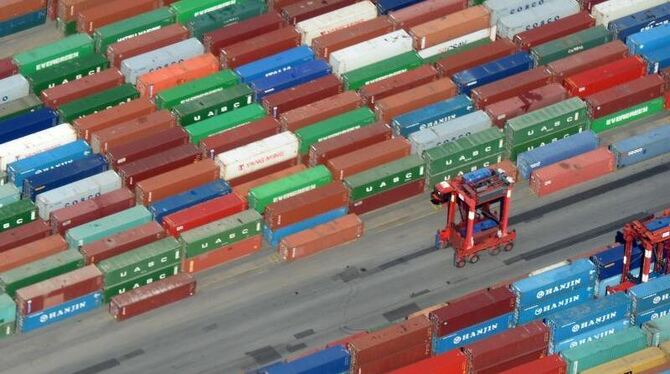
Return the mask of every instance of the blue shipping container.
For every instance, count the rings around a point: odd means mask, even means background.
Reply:
[[[633,320],[635,325],[640,326],[645,323],[652,320],[663,317],[670,314],[670,304],[664,304],[651,309],[641,313],[633,314]]]
[[[611,144],[609,148],[615,155],[617,166],[619,168],[632,165],[670,152],[670,125],[666,125],[632,137]]]
[[[205,201],[221,196],[229,194],[232,190],[230,186],[226,181],[219,179],[219,180],[209,183],[167,198],[150,205],[148,208],[157,222],[162,223],[163,218],[167,215],[187,208]]]
[[[463,174],[463,179],[468,183],[475,183],[479,181],[487,178],[493,175],[493,171],[491,169],[487,168],[482,168],[477,170]]]
[[[666,46],[670,45],[670,24],[665,24],[647,31],[637,33],[629,36],[626,42],[626,44],[631,54],[638,55],[642,55],[644,52],[665,47]]]
[[[412,133],[441,124],[474,111],[474,106],[472,100],[466,95],[460,95],[453,98],[433,104],[407,113],[394,118],[392,122],[392,128],[395,134],[406,137]]]
[[[663,218],[658,218],[650,221],[645,224],[646,228],[652,231],[656,231],[670,226],[670,217],[661,217]]]
[[[479,341],[491,336],[505,331],[514,325],[514,313],[507,313],[489,320],[485,321],[463,329],[442,337],[434,337],[432,343],[433,354],[437,355]]]
[[[569,339],[560,342],[552,341],[550,345],[550,352],[555,354],[584,344],[616,333],[625,329],[630,326],[630,319],[625,318],[605,325],[587,332],[575,336]]]
[[[615,286],[619,284],[621,280],[621,275],[620,274],[598,281],[597,291],[596,295],[599,297],[604,297],[607,293],[607,286]],[[640,266],[630,270],[629,273],[632,277],[638,277],[640,273]],[[650,279],[656,277],[657,273],[652,272],[650,275]],[[651,267],[653,270],[654,264],[652,261]]]
[[[0,325],[7,323],[12,322],[16,320],[16,305],[13,299],[9,295],[2,293],[4,294],[0,294]]]
[[[642,57],[643,57],[647,64],[649,74],[650,73],[658,73],[668,67],[670,67],[670,46],[665,47],[645,52]]]
[[[573,291],[572,293],[566,293],[556,297],[545,300],[538,304],[518,309],[516,323],[519,324],[524,324],[538,319],[542,319],[546,316],[593,299],[595,292],[594,287],[583,287]]]
[[[12,182],[18,187],[23,187],[23,182],[25,178],[68,165],[77,160],[84,158],[92,153],[90,146],[83,140],[78,140],[52,149],[8,164],[7,168],[8,178]]]
[[[75,317],[99,307],[103,304],[102,292],[98,291],[63,303],[48,309],[39,312],[24,316],[20,316],[18,322],[17,329],[24,333],[26,333],[70,318]]]
[[[670,5],[668,3],[657,6],[611,21],[608,25],[608,29],[613,32],[615,37],[619,39],[623,42],[627,41],[628,36],[637,33],[650,30],[656,27],[667,24],[670,20]]]
[[[28,13],[15,18],[0,22],[0,37],[6,36],[15,33],[40,25],[45,23],[46,19],[46,9],[42,9],[35,12]]]
[[[314,52],[307,46],[299,46],[253,62],[238,67],[235,71],[241,78],[244,83],[254,80],[267,77],[293,69],[296,66],[314,60]]]
[[[80,159],[76,160],[69,164],[46,172],[34,175],[24,179],[23,192],[24,198],[29,198],[34,201],[37,195],[82,179],[89,177],[107,170],[109,166],[105,158],[98,154],[93,154]]]
[[[347,214],[347,207],[342,207],[304,220],[278,229],[275,231],[270,230],[268,226],[264,226],[263,233],[265,239],[272,247],[276,247],[283,238],[289,235],[306,230],[333,220]]]
[[[545,320],[547,325],[551,330],[554,341],[563,341],[578,335],[623,318],[630,319],[631,302],[629,296],[623,293],[617,293],[603,298],[595,299],[548,316]]]
[[[623,269],[623,265],[624,245],[617,245],[607,249],[594,255],[589,259],[596,265],[598,277],[598,280],[609,278],[616,275],[620,275]],[[642,258],[642,251],[640,247],[635,244],[632,249],[632,252],[630,268],[637,268],[640,266]]]
[[[333,374],[348,373],[351,365],[351,360],[349,352],[342,345],[336,345],[297,359],[293,361],[267,367],[259,371],[261,374]]]
[[[529,54],[525,52],[518,52],[518,53],[489,62],[457,73],[453,75],[452,79],[459,89],[460,93],[469,95],[472,89],[528,70],[532,68],[534,63]]]
[[[268,77],[259,79],[249,82],[249,85],[255,93],[255,100],[260,103],[266,95],[273,94],[327,75],[331,73],[331,68],[329,64],[323,60],[314,60],[298,65],[291,69]]]
[[[422,0],[377,0],[376,3],[379,14],[383,15],[389,12],[398,10],[412,5],[417,3]]]
[[[589,130],[579,133],[549,144],[522,153],[517,156],[517,167],[521,176],[525,179],[529,179],[533,170],[541,168],[593,150],[597,148],[599,143],[599,139],[595,133]]]
[[[0,122],[0,144],[26,136],[36,132],[44,130],[56,125],[58,122],[58,116],[56,112],[47,108],[42,108],[35,111],[26,113]]]
[[[641,313],[658,307],[658,306],[670,303],[670,276],[666,275],[634,286],[629,289],[627,293],[631,296],[632,302],[632,313]]]
[[[579,259],[570,264],[535,275],[512,283],[511,288],[517,295],[517,306],[522,307],[535,305],[540,301],[552,298],[558,297],[563,294],[572,293],[575,289],[580,288],[594,287],[596,279],[596,270],[595,265],[586,259]]]
[[[0,207],[10,204],[19,200],[21,194],[17,187],[12,184],[5,184],[0,186]]]

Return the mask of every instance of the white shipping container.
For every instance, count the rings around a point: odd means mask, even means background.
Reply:
[[[201,42],[195,38],[192,38],[176,43],[136,56],[123,60],[121,64],[121,71],[124,76],[127,83],[135,84],[139,76],[173,64],[182,62],[187,59],[195,57],[204,54],[205,50]]]
[[[5,143],[0,144],[0,172],[5,172],[9,163],[46,151],[73,141],[77,140],[76,132],[69,123],[64,123]]]
[[[16,74],[5,78],[0,80],[0,104],[4,104],[21,98],[29,95],[30,85],[27,79],[20,74]]]
[[[377,62],[391,58],[406,52],[412,51],[412,37],[404,30],[398,30],[349,47],[332,52],[329,57],[329,62],[333,69],[333,73],[339,76],[345,73]]]
[[[484,29],[450,40],[419,51],[418,54],[424,59],[452,50],[477,41],[488,38],[494,41],[496,36],[496,26]]]
[[[497,23],[499,36],[505,38],[512,40],[515,35],[521,32],[527,31],[575,14],[581,10],[578,2],[574,0],[561,0],[549,2],[524,12],[505,16],[499,19]]]
[[[120,176],[114,170],[109,170],[60,187],[37,195],[35,201],[41,219],[48,220],[51,212],[61,208],[68,207],[104,194],[121,188],[122,184]]]
[[[220,167],[220,176],[222,179],[229,180],[246,175],[270,166],[293,159],[297,158],[298,154],[299,144],[298,138],[292,133],[287,131],[219,154],[214,158]]]
[[[371,1],[366,0],[311,18],[300,22],[296,24],[296,29],[301,35],[301,39],[303,44],[311,46],[312,40],[317,37],[369,20],[373,19],[377,17],[377,8]]]
[[[487,0],[482,4],[491,11],[491,26],[496,25],[499,19],[506,16],[520,13],[540,6],[546,3],[554,1],[564,1],[562,0]]]
[[[602,3],[596,4],[593,8],[591,12],[596,21],[596,25],[601,25],[608,26],[609,22],[644,10],[656,6],[669,2],[666,0],[609,0]]]
[[[488,129],[492,126],[492,122],[489,116],[483,111],[479,110],[430,128],[423,129],[417,132],[410,134],[408,138],[412,147],[412,153],[420,155],[425,151],[443,144],[474,133],[480,131]]]

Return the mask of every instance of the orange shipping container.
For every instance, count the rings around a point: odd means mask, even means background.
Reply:
[[[84,33],[92,34],[97,28],[143,13],[159,8],[161,5],[159,0],[116,0],[114,1],[104,1],[93,7],[80,11],[77,17],[77,31]]]
[[[362,220],[355,214],[349,214],[345,216],[315,227],[311,229],[287,236],[280,243],[278,250],[280,255],[284,261],[292,261],[302,257],[306,257],[327,249],[349,242],[353,241],[363,236],[364,228]]]
[[[411,151],[411,144],[404,138],[400,137],[391,139],[365,147],[361,148],[357,150],[328,160],[325,165],[331,172],[334,179],[342,180],[347,177],[404,157],[409,155]]]
[[[490,12],[483,6],[474,6],[424,23],[411,28],[409,32],[413,39],[415,49],[420,50],[490,27]]]
[[[220,172],[218,166],[212,159],[205,159],[143,180],[137,182],[135,190],[137,203],[147,205],[151,203],[188,190],[213,181],[218,180]]]
[[[67,249],[69,244],[59,235],[52,235],[45,238],[39,239],[31,242],[0,253],[0,273],[58,253]]]
[[[212,74],[219,70],[219,63],[217,58],[209,53],[189,59],[182,62],[139,76],[136,85],[139,92],[142,97],[154,98],[160,92],[196,79],[202,78]]]
[[[380,99],[375,105],[375,111],[378,119],[388,124],[395,117],[399,115],[455,96],[457,90],[455,84],[448,78],[442,78],[400,93]]]
[[[120,105],[74,120],[72,125],[76,132],[78,137],[90,142],[93,133],[113,126],[120,123],[155,112],[157,107],[150,100],[143,98],[138,98],[122,105]]]
[[[194,257],[182,260],[182,272],[189,273],[196,273],[221,265],[257,252],[262,247],[262,235],[257,235],[232,244],[215,249]]]

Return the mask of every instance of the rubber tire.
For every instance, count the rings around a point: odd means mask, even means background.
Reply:
[[[475,255],[471,256],[469,260],[471,264],[474,264],[478,262],[480,258],[478,255]]]
[[[456,257],[454,257],[454,266],[457,268],[461,268],[465,267],[466,263],[467,262],[463,259],[459,259]]]
[[[503,249],[505,252],[509,252],[513,250],[514,246],[514,243],[512,242],[508,243],[503,247]]]
[[[489,252],[491,256],[496,256],[501,253],[501,249],[502,250],[500,246],[495,246],[497,247],[492,248]]]

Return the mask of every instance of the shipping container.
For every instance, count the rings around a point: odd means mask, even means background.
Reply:
[[[310,146],[309,157],[309,166],[314,166],[320,164],[325,164],[329,159],[337,157],[371,145],[391,139],[392,135],[391,129],[387,125],[377,121],[376,123],[315,143]]]
[[[97,291],[62,303],[46,310],[28,315],[20,316],[17,322],[17,329],[25,333],[71,318],[77,317],[102,305],[103,300],[101,292]]]
[[[500,374],[523,374],[531,372],[538,374],[565,374],[567,369],[565,361],[558,355],[554,354],[555,355],[550,355],[504,371]]]
[[[147,157],[151,155],[165,151],[187,144],[189,141],[188,135],[184,129],[180,127],[172,127],[154,133],[148,137],[144,137],[112,147],[106,151],[106,156],[113,168],[117,168],[121,165]]]
[[[455,141],[460,138],[491,128],[492,124],[491,118],[484,112],[480,110],[459,117],[447,122],[415,132],[409,135],[408,139],[412,147],[412,153],[420,156],[426,151],[446,143]]]
[[[454,167],[441,172],[432,173],[426,172],[429,186],[434,186],[439,183],[443,182],[447,182],[457,176],[476,171],[482,168],[488,168],[503,161],[503,153],[499,153],[483,157],[471,162]]]
[[[145,34],[162,28],[170,25],[174,23],[174,14],[166,7],[162,7],[154,10],[145,12],[101,27],[97,27],[93,35],[95,42],[96,51],[100,53],[105,53],[109,45]]]
[[[354,201],[363,199],[413,181],[423,178],[425,170],[424,162],[419,156],[413,155],[368,170],[364,172],[345,178],[344,182],[350,192],[350,199]]]
[[[660,348],[651,347],[622,357],[618,359],[609,362],[584,371],[585,374],[616,373],[628,373],[647,372],[647,371],[668,363],[668,359],[665,353]]]
[[[421,179],[398,186],[384,192],[379,193],[363,199],[351,202],[349,206],[349,212],[359,215],[394,204],[409,198],[422,194],[424,191],[426,183],[426,179],[422,178]]]
[[[0,79],[3,79],[14,75],[18,73],[18,67],[13,63],[12,58],[13,57],[5,57],[7,58],[0,59]]]
[[[186,298],[195,294],[196,290],[196,280],[190,274],[180,274],[167,278],[133,290],[124,294],[116,296],[111,299],[109,310],[111,315],[118,321],[124,320],[132,317]]]
[[[514,313],[506,313],[499,316],[477,323],[441,337],[433,337],[432,344],[432,349],[433,355],[438,355],[461,347],[468,344],[472,344],[476,342],[494,335],[501,333],[514,326]]]
[[[663,25],[670,21],[670,5],[666,3],[660,5],[645,9],[627,16],[612,20],[608,25],[608,29],[614,33],[614,37],[617,38],[623,42],[626,42],[628,36],[655,28]]]
[[[378,81],[367,84],[360,88],[360,93],[363,98],[369,107],[374,108],[376,100],[399,93],[435,80],[438,78],[438,73],[435,68],[429,65],[425,65],[420,67],[385,78]]]
[[[668,303],[668,299],[670,296],[670,278],[665,276],[660,276],[652,281],[636,285],[630,288],[627,292],[632,301],[631,314],[638,314]]]
[[[424,63],[433,63],[443,58],[451,55],[455,55],[463,51],[474,48],[481,45],[489,44],[495,40],[496,34],[496,28],[494,26],[481,29],[450,40],[445,41],[430,47],[423,49],[418,52],[419,56],[424,60]]]
[[[277,12],[271,11],[264,14],[233,24],[225,26],[204,34],[202,38],[204,45],[209,52],[219,57],[221,49],[228,46],[252,37],[280,29],[285,25],[285,21]]]
[[[83,258],[77,251],[71,250],[67,250],[15,268],[4,272],[0,274],[0,287],[4,292],[13,297],[15,296],[17,290],[74,270],[83,266]]]
[[[392,119],[397,116],[436,102],[455,96],[456,92],[456,87],[450,78],[442,78],[416,87],[410,90],[405,91],[377,100],[375,104],[375,112],[378,118],[386,123],[390,123]]]
[[[75,132],[69,124],[62,124],[4,143],[0,144],[0,170],[5,171],[8,164],[39,153],[52,149],[56,147],[76,140]]]
[[[153,215],[155,220],[161,223],[166,215],[172,214],[195,205],[220,196],[226,195],[232,192],[230,185],[226,182],[222,180],[218,180],[189,190],[182,193],[171,196],[150,205],[149,210]]]
[[[480,86],[471,91],[472,98],[476,107],[481,109],[493,103],[517,96],[550,83],[552,77],[550,73],[546,71],[543,67],[538,67],[509,77],[501,79],[491,83]]]
[[[118,167],[118,172],[122,179],[124,187],[132,189],[141,181],[145,180],[181,167],[189,165],[199,161],[202,157],[201,153],[198,148],[191,144],[185,144],[165,151],[154,154],[151,156],[134,161],[126,163]]]
[[[291,166],[279,171],[274,172],[263,177],[238,185],[234,186],[233,190],[236,195],[246,202],[247,202],[248,198],[248,194],[251,189],[274,181],[294,174],[298,173],[307,169],[305,165],[301,164],[296,164],[298,165]]]
[[[93,54],[78,59],[67,61],[63,63],[43,69],[31,75],[29,79],[31,84],[32,91],[37,95],[41,95],[42,91],[75,80],[98,73],[109,67],[109,62],[101,55],[97,54]]]
[[[162,110],[127,121],[125,121],[111,127],[93,133],[91,140],[91,146],[94,152],[106,154],[110,149],[123,144],[155,134],[160,133],[160,131],[172,128],[176,126],[176,119],[171,115],[169,111]]]
[[[500,128],[504,127],[506,121],[519,116],[545,107],[567,99],[568,95],[564,87],[557,83],[552,83],[545,86],[526,92],[514,97],[500,101],[483,108],[492,119],[494,125]]]
[[[365,147],[359,149],[350,153],[329,159],[325,164],[331,172],[334,179],[341,180],[348,176],[362,172],[369,169],[410,155],[411,146],[404,138],[395,138]]]
[[[274,230],[293,224],[313,216],[314,216],[348,205],[348,192],[340,182],[335,182],[324,186],[317,188],[269,205],[266,209],[264,216],[265,224],[269,229]]]
[[[402,28],[408,30],[417,25],[463,10],[468,6],[467,1],[461,0],[450,0],[446,1],[426,0],[400,10],[389,12],[388,17],[396,29]]]
[[[512,39],[518,34],[559,20],[566,17],[576,14],[580,11],[580,7],[576,0],[568,0],[557,2],[546,2],[537,7],[531,8],[525,11],[501,17],[497,20],[496,24],[498,29],[497,32],[500,37]]]
[[[25,178],[23,186],[23,197],[35,201],[36,196],[54,189],[103,172],[108,169],[108,165],[104,157],[96,154],[92,154],[76,160],[71,163],[62,167],[51,170]]]
[[[159,0],[118,0],[113,3],[99,4],[79,12],[77,16],[77,31],[83,33],[93,34],[98,28],[125,19],[134,15],[154,10],[161,5]]]
[[[670,46],[665,46],[665,47],[647,52],[642,56],[647,64],[649,73],[658,73],[666,68],[670,66]]]
[[[463,374],[468,374],[468,362],[463,353],[459,350],[453,350],[437,356],[434,356],[403,367],[390,372],[390,374],[421,374],[433,372],[438,373]]]
[[[13,0],[15,1],[5,1],[0,7],[0,11],[2,14],[0,17],[0,21],[4,21],[10,19],[15,18],[24,14],[36,11],[46,7],[46,1],[42,0],[37,0],[19,1]]]
[[[362,105],[361,97],[355,92],[351,91],[347,91],[336,95],[325,98],[304,106],[286,112],[280,115],[279,119],[282,130],[295,131],[318,122],[347,113],[354,110]]]
[[[263,236],[266,242],[272,247],[277,247],[285,237],[311,229],[317,226],[325,224],[339,218],[344,217],[347,213],[347,206],[339,208],[328,211],[327,212],[312,216],[292,224],[273,230],[266,226],[263,229]]]
[[[39,260],[58,253],[67,250],[68,246],[67,242],[59,235],[51,235],[25,244],[19,245],[0,253],[0,272],[4,272],[29,263],[35,261]]]
[[[520,176],[524,179],[529,179],[533,170],[547,166],[596,149],[599,144],[599,140],[595,133],[589,131],[585,131],[580,133],[544,146],[526,152],[520,153],[517,157],[517,166]]]
[[[220,167],[221,171],[221,178],[228,180],[236,178],[265,168],[286,161],[297,158],[298,152],[299,140],[290,132],[285,132],[216,155],[215,160]]]
[[[158,223],[152,221],[150,222],[112,235],[83,245],[80,249],[86,264],[96,264],[102,261],[119,255],[129,251],[154,242],[166,237],[166,233]]]
[[[50,109],[46,108],[42,108],[31,112],[25,113],[3,121],[0,121],[0,142],[3,143],[11,141],[34,133],[40,131],[48,129],[54,126],[58,123],[58,117],[57,113]]]
[[[536,320],[542,320],[547,316],[561,311],[571,307],[588,301],[595,297],[595,287],[582,287],[575,289],[571,292],[555,297],[550,297],[545,300],[536,303],[532,305],[520,306],[516,314],[516,323],[520,325]]]
[[[582,31],[595,25],[595,21],[586,10],[546,24],[527,31],[520,32],[514,36],[513,40],[520,49],[527,51],[534,47],[551,41],[556,39],[565,37],[576,33]]]
[[[256,235],[216,249],[210,250],[204,253],[194,257],[186,258],[182,261],[182,272],[191,273],[197,273],[215,267],[257,252],[262,246],[262,235]]]
[[[610,149],[613,153],[616,159],[616,164],[617,168],[627,167],[670,152],[670,126],[665,125],[611,144]]]
[[[612,41],[612,35],[604,26],[595,26],[561,38],[532,47],[530,50],[531,55],[536,65],[545,65],[568,57],[569,56],[604,45]]]
[[[8,230],[34,221],[37,217],[37,208],[30,200],[20,200],[0,207],[0,233]]]
[[[211,160],[205,159],[170,171],[144,180],[137,183],[136,188],[136,198],[138,203],[147,204],[187,190],[218,179],[219,175],[219,167]]]
[[[47,237],[51,234],[51,230],[48,224],[42,220],[37,220],[0,233],[0,253],[4,252],[23,245],[28,244]]]
[[[540,6],[544,4],[544,1],[526,0],[487,0],[489,1],[482,2],[486,8],[490,10],[491,14],[491,23],[496,24],[499,19],[506,16],[521,13]]]
[[[327,184],[332,181],[332,176],[325,166],[319,165],[294,174],[260,186],[255,187],[249,190],[248,204],[250,209],[253,209],[260,213],[264,211],[266,207],[272,203],[306,192]]]
[[[345,89],[350,90],[356,90],[366,85],[386,79],[419,67],[423,64],[423,59],[414,51],[401,54],[348,72],[342,75]]]
[[[61,123],[70,122],[88,115],[97,113],[104,110],[127,103],[139,97],[139,94],[131,84],[125,84],[89,96],[81,99],[70,102],[59,107],[58,112]]]
[[[539,301],[543,301],[552,298],[566,295],[578,288],[591,288],[595,286],[596,278],[596,269],[593,263],[586,259],[578,259],[567,265],[550,270],[522,279],[511,284],[511,289],[517,296],[517,302],[519,306],[535,305]]]
[[[211,75],[219,70],[218,61],[213,55],[207,53],[199,56],[188,58],[175,64],[155,70],[139,76],[136,82],[136,86],[141,96],[146,97],[153,98],[160,92],[174,87],[181,84]]]
[[[179,238],[183,251],[184,258],[189,258],[197,256],[209,251],[258,235],[262,232],[262,218],[259,213],[252,209],[249,209],[203,225],[181,233]]]
[[[591,11],[592,14],[596,20],[596,24],[601,24],[607,27],[609,22],[652,7],[665,3],[663,0],[646,0],[634,1],[634,2],[626,0],[613,0],[594,5]]]
[[[96,266],[102,271],[105,288],[115,285],[124,283],[129,280],[137,278],[150,273],[158,269],[167,267],[180,262],[181,258],[181,245],[177,240],[171,237],[164,238],[98,262]]]
[[[187,126],[192,124],[217,115],[235,110],[250,104],[253,102],[253,91],[246,85],[242,84],[238,84],[233,86],[227,87],[219,91],[215,91],[207,94],[197,99],[185,102],[174,107],[172,111],[178,119],[182,126]]]
[[[191,33],[191,36],[202,40],[204,35],[207,33],[232,24],[261,15],[267,10],[267,5],[262,1],[246,1],[233,4],[195,17],[188,22],[187,26]]]
[[[291,26],[301,22],[336,10],[354,3],[352,0],[327,0],[318,2],[310,0],[303,0],[281,7],[281,14]]]
[[[421,50],[486,28],[490,27],[490,12],[483,6],[473,6],[429,21],[410,28],[409,31],[413,39],[413,47],[417,50]]]
[[[4,88],[0,97],[0,103],[4,104],[24,97],[28,95],[30,91],[31,85],[29,81],[21,74],[16,74],[9,77],[0,80],[0,85]]]
[[[586,97],[585,100],[588,106],[589,114],[589,118],[596,119],[630,107],[662,96],[664,89],[664,81],[659,75],[648,75],[601,91],[595,94]]]
[[[599,339],[585,343],[577,347],[563,351],[562,356],[567,364],[567,373],[571,374],[575,374],[638,351],[646,348],[646,335],[638,328],[632,327],[623,330]]]
[[[72,227],[78,226],[108,215],[120,212],[123,210],[130,208],[134,205],[134,196],[128,189],[119,189],[114,191],[101,194],[83,202],[53,211],[50,215],[50,223],[54,232],[62,234],[67,230]]]
[[[314,60],[314,55],[311,49],[306,46],[299,46],[247,64],[241,66],[235,69],[235,73],[246,83],[253,80],[261,78],[266,78],[288,70],[292,69],[301,64]]]
[[[207,201],[199,203],[188,208],[166,215],[163,220],[163,224],[167,232],[174,237],[178,237],[182,231],[186,231],[203,225],[213,221],[221,219],[233,214],[238,213],[246,209],[246,203],[234,194],[223,195]]]
[[[321,77],[328,76],[331,72],[331,68],[326,61],[318,59],[300,64],[289,70],[283,71],[271,76],[264,78],[260,78],[249,82],[249,85],[254,92],[255,101],[262,102],[263,98],[267,95],[285,90]]]
[[[177,275],[180,269],[180,265],[172,265],[155,270],[151,273],[140,276],[122,283],[103,288],[103,302],[109,303],[113,297],[123,294],[137,288]]]
[[[342,92],[342,83],[333,75],[327,75],[282,91],[268,95],[264,97],[262,103],[264,107],[272,117],[277,118],[284,112],[298,108],[337,94]]]
[[[356,3],[307,19],[296,24],[296,29],[301,35],[302,43],[306,45],[311,45],[313,39],[317,37],[373,19],[377,16],[377,8],[371,1],[365,1]]]
[[[72,125],[76,131],[77,136],[89,142],[93,133],[113,126],[119,123],[149,114],[157,110],[155,106],[150,100],[143,98],[128,101],[123,105],[119,105],[75,120]],[[118,87],[129,86],[131,85],[124,85]],[[72,102],[76,104],[79,100]]]
[[[224,70],[209,75],[205,77],[181,84],[173,88],[167,89],[158,93],[154,100],[158,109],[171,109],[180,104],[190,101],[195,100],[199,98],[235,85],[239,83],[239,78],[232,70]]]
[[[643,60],[636,56],[632,56],[608,63],[599,67],[593,68],[574,75],[569,76],[565,79],[564,84],[571,95],[583,98],[595,93],[636,79],[646,75],[646,65]]]
[[[393,31],[394,27],[388,17],[378,17],[371,20],[366,21],[323,35],[313,39],[311,46],[317,56],[324,59],[329,58],[331,53],[372,39],[380,37]]]
[[[412,40],[409,34],[403,30],[399,30],[392,32],[330,53],[329,62],[333,68],[333,73],[338,76],[351,71],[401,54],[412,50]],[[373,54],[369,53],[371,50],[376,52]]]
[[[270,56],[283,51],[300,45],[300,34],[292,27],[284,27],[269,32],[236,42],[236,43],[224,46],[220,50],[219,54],[221,64],[223,68],[235,68],[262,58]]]
[[[45,105],[51,108],[56,109],[62,105],[87,96],[119,86],[124,83],[124,76],[115,68],[111,68],[90,75],[84,76],[78,79],[46,89],[41,94],[41,98]]]
[[[299,146],[298,153],[305,156],[309,151],[311,145],[333,137],[371,124],[375,122],[375,118],[374,114],[368,107],[361,108],[317,122],[296,131],[295,134],[299,141]]]
[[[185,40],[125,59],[121,62],[120,69],[126,79],[127,83],[135,84],[138,78],[142,75],[200,55],[204,54],[204,47],[195,37]]]
[[[0,21],[0,37],[2,37],[32,28],[46,23],[47,9],[42,9],[36,11],[30,12],[20,16],[4,21]]]
[[[542,135],[554,133],[560,130],[589,120],[586,113],[586,105],[580,98],[571,98],[566,100],[509,120],[505,126],[506,142],[508,146],[520,144],[527,142]]]
[[[591,121],[591,128],[594,132],[599,133],[616,127],[623,126],[630,123],[656,114],[664,110],[664,97],[659,97],[621,110],[595,120]]]
[[[190,37],[189,32],[184,26],[178,24],[174,24],[135,37],[117,42],[109,45],[106,51],[106,55],[112,66],[120,69],[123,61],[134,57],[187,40]]]
[[[458,87],[460,93],[469,94],[475,88],[528,70],[533,66],[533,62],[529,54],[523,52],[519,52],[512,55],[488,62],[479,66],[461,71],[453,75],[453,81]]]
[[[21,74],[28,77],[36,72],[55,65],[90,55],[94,53],[93,41],[86,33],[69,36],[55,42],[14,55],[13,60],[18,67]]]
[[[196,145],[202,140],[213,135],[226,132],[230,130],[244,125],[253,121],[259,120],[267,116],[263,106],[253,103],[239,109],[202,120],[185,128],[190,138],[190,142]]]
[[[666,315],[649,321],[645,323],[641,326],[642,330],[646,333],[648,342],[650,346],[659,346],[660,344],[670,340],[670,326],[669,328],[670,316]]]
[[[595,68],[625,57],[629,53],[626,47],[621,41],[613,41],[564,58],[548,63],[547,68],[552,74],[557,82],[562,83],[566,77],[577,74],[590,69]]]
[[[222,3],[216,0],[198,0],[194,1],[182,0],[170,4],[170,8],[176,16],[176,21],[180,23],[184,24],[195,17],[215,11],[222,8],[236,4],[236,1]]]
[[[149,222],[152,218],[151,214],[144,206],[136,206],[89,222],[70,229],[66,233],[65,238],[71,246],[77,248],[91,242],[140,225]]]
[[[479,159],[500,153],[504,150],[504,136],[502,132],[495,128],[489,128],[441,145],[436,147],[430,148],[423,152],[422,156],[425,161],[427,170],[429,174],[433,174],[440,173],[453,168],[471,163]]]
[[[209,136],[200,141],[200,147],[203,152],[203,157],[214,159],[217,154],[223,153],[272,136],[279,132],[279,123],[273,118],[267,117],[263,119],[254,121],[242,126],[235,127],[224,132]]]

